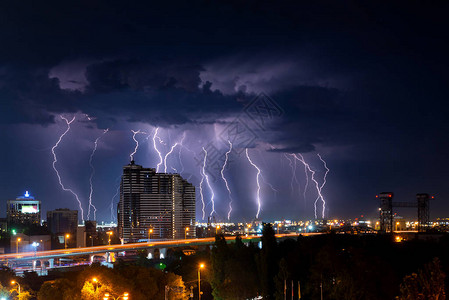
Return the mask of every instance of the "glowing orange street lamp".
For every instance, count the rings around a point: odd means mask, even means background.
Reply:
[[[19,243],[21,242],[21,238],[20,237],[16,239],[16,253],[19,253],[19,249],[18,251],[19,247]]]
[[[111,245],[111,235],[114,233],[112,231],[108,231],[107,233],[109,237],[108,240],[108,244]]]
[[[103,300],[109,300],[109,298],[111,298],[115,300],[123,299],[124,300],[128,300],[129,298],[129,293],[125,292],[125,293],[122,294],[124,295],[121,295],[116,298],[108,293],[105,293]]]
[[[69,233],[68,235],[67,233],[64,237],[65,250],[66,248],[67,250],[67,241],[70,237]]]
[[[201,295],[200,282],[201,281],[200,274],[201,269],[204,269],[205,266],[202,262],[199,266],[198,271],[198,288],[199,296],[199,300],[201,300]]]
[[[189,231],[189,227],[186,227],[185,230],[185,240],[187,237],[187,232]]]
[[[95,276],[93,279],[92,277],[92,283],[93,281],[95,292],[97,290],[98,284],[98,280]]]
[[[21,293],[21,288],[19,283],[13,280],[11,282],[12,285],[17,284],[18,286],[18,292],[20,296]]]
[[[148,231],[148,242],[150,242],[151,236],[151,235],[153,232],[153,228],[150,228]]]

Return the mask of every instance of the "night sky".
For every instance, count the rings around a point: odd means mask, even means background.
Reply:
[[[154,134],[158,127],[157,148],[164,156],[176,142],[183,140],[184,147],[177,146],[167,160],[167,172],[179,172],[197,187],[197,220],[203,219],[199,192],[205,148],[208,154],[205,172],[215,192],[215,215],[218,220],[227,220],[229,200],[220,172],[230,140],[234,142],[224,174],[228,180],[233,202],[232,221],[252,221],[257,211],[256,189],[257,171],[246,158],[245,150],[260,169],[261,220],[313,218],[317,189],[308,170],[308,188],[304,165],[291,154],[302,154],[320,187],[326,170],[319,153],[330,170],[321,192],[326,202],[325,217],[353,218],[362,215],[377,216],[376,193],[394,191],[397,201],[414,201],[416,193],[427,192],[436,197],[431,203],[431,218],[449,216],[449,148],[448,3],[443,1],[428,3],[413,1],[379,3],[375,1],[161,1],[135,3],[128,1],[25,1],[0,2],[0,100],[1,216],[5,215],[6,202],[28,191],[42,202],[43,211],[63,207],[78,209],[75,196],[62,190],[52,166],[53,156],[51,150],[68,126],[60,116],[75,120],[55,151],[58,160],[56,164],[65,186],[77,193],[87,215],[91,170],[89,159],[96,139],[100,137],[92,163],[94,167],[92,200],[97,209],[97,221],[110,222],[116,212],[116,193],[123,165],[128,164],[135,146],[132,130],[142,130],[135,137],[140,143],[134,158],[137,164],[155,168],[160,159],[153,147]],[[207,216],[211,213],[210,190],[203,185]],[[400,210],[400,215],[415,216],[415,211]],[[318,218],[322,212],[322,202],[318,199]],[[115,207],[111,217],[111,200]]]

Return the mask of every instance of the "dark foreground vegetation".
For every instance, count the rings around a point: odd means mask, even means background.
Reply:
[[[330,234],[286,240],[277,244],[272,227],[268,224],[264,226],[261,249],[258,244],[244,244],[238,236],[233,244],[227,244],[223,235],[218,235],[214,246],[199,250],[193,255],[186,256],[181,250],[173,249],[167,253],[168,258],[162,261],[146,259],[146,253],[142,253],[135,262],[118,261],[113,269],[95,265],[80,271],[54,272],[46,277],[39,277],[34,273],[27,273],[24,278],[16,278],[8,269],[0,272],[0,297],[4,295],[11,299],[67,300],[76,299],[103,299],[106,292],[116,297],[129,292],[129,300],[152,299],[189,299],[191,295],[198,300],[198,272],[200,263],[205,265],[200,271],[202,299],[250,299],[261,295],[265,299],[284,299],[284,292],[290,300],[292,293],[297,300],[299,292],[302,299],[336,299],[411,299],[415,300],[427,299],[444,300],[448,284],[449,258],[449,236],[443,235],[426,240],[415,239],[399,242],[391,235],[360,235]],[[19,299],[16,292],[10,284],[11,280],[18,280],[22,287],[22,294]]]
[[[320,299],[322,294],[324,299],[445,299],[447,280],[445,276],[449,270],[449,235],[433,236],[425,240],[416,239],[398,242],[392,235],[360,235],[332,234],[309,237],[301,237],[276,243],[273,230],[270,225],[265,225],[262,240],[262,250],[255,244],[244,245],[238,237],[234,244],[226,244],[223,236],[217,236],[215,245],[211,251],[210,256],[205,255],[203,259],[211,258],[205,263],[211,266],[204,272],[211,287],[211,293],[202,299],[247,299],[260,295],[267,299],[284,299],[284,292],[290,300],[293,292],[294,299],[298,299],[298,288],[302,299]],[[194,274],[188,272],[188,268],[193,268],[201,259],[189,257],[193,262],[182,261],[177,263],[176,267],[171,266],[172,270],[186,278],[192,279]]]

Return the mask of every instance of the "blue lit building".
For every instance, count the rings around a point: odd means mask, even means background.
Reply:
[[[26,191],[24,195],[18,197],[14,200],[7,200],[7,220],[8,224],[34,224],[39,225],[41,218],[41,201],[37,200]]]

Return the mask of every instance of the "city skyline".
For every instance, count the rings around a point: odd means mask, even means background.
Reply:
[[[3,46],[0,50],[0,128],[1,190],[0,215],[5,216],[6,201],[28,190],[42,202],[42,212],[59,208],[75,209],[100,221],[111,221],[111,202],[116,193],[122,168],[133,157],[138,164],[168,172],[178,172],[196,187],[198,222],[212,212],[221,220],[251,220],[258,216],[261,220],[322,218],[345,218],[362,215],[377,216],[379,204],[375,196],[384,191],[393,191],[398,201],[412,201],[417,193],[428,193],[435,197],[430,202],[431,219],[449,215],[447,137],[449,104],[445,66],[448,62],[446,3],[439,10],[431,5],[407,4],[349,4],[345,10],[332,1],[325,4],[288,2],[281,6],[264,2],[256,9],[249,3],[221,3],[213,7],[197,1],[190,3],[143,3],[123,7],[115,3],[97,6],[47,3],[36,5],[3,4],[0,15],[5,22],[0,31]],[[202,181],[206,210],[203,214],[199,191]],[[203,170],[205,151],[210,152]],[[225,159],[230,159],[222,173]],[[136,141],[141,143],[135,154]]]

